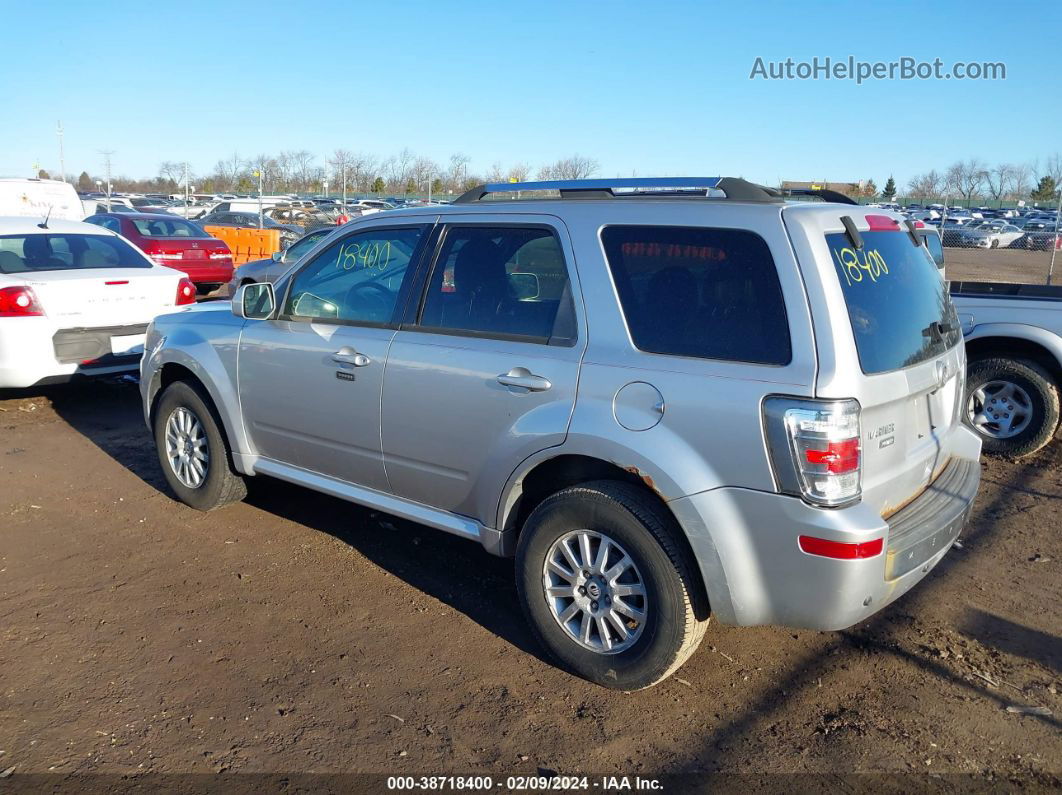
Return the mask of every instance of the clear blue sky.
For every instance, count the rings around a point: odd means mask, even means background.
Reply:
[[[219,158],[305,148],[323,158],[337,147],[387,156],[405,147],[443,163],[453,151],[471,155],[470,171],[484,171],[494,162],[539,165],[577,152],[597,159],[602,176],[637,174],[741,175],[756,180],[874,178],[880,186],[891,171],[902,185],[912,174],[973,156],[989,161],[1030,161],[1062,150],[1058,37],[1062,28],[1062,4],[978,2],[622,2],[461,2],[457,0],[298,3],[255,0],[30,3],[0,0],[3,121],[0,143],[0,175],[28,176],[34,163],[57,170],[56,120],[64,123],[67,172],[102,172],[101,150],[113,149],[115,174],[152,177],[163,160],[188,160],[197,173],[209,170]],[[809,60],[814,56],[868,60],[1003,61],[1007,66],[1006,81],[777,81],[749,80],[754,60]]]

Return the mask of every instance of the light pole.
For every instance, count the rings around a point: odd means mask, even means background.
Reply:
[[[347,200],[347,188],[346,169],[346,165],[344,161],[341,165],[342,194],[342,202],[345,207]]]
[[[57,124],[57,132],[59,148],[60,170],[60,174],[62,181],[66,182],[65,175],[65,166],[63,142],[63,133],[62,124],[60,120]]]
[[[263,185],[263,169],[260,168],[253,172],[254,176],[257,176],[259,181],[258,200],[258,215],[259,229],[263,228],[262,203]]]
[[[329,181],[326,179],[321,181],[322,183],[324,198],[328,198],[328,191]]]

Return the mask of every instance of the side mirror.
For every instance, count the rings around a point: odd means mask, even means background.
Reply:
[[[276,251],[272,253],[271,257],[274,262],[283,262],[284,252],[282,251]]]
[[[273,285],[269,282],[264,283],[253,283],[240,286],[233,297],[231,304],[233,314],[244,319],[268,319],[273,315],[275,308],[275,295]]]

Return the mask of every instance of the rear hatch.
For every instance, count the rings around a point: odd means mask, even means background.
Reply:
[[[965,357],[960,327],[949,293],[934,260],[919,239],[911,237],[900,216],[873,209],[829,205],[806,210],[786,209],[786,222],[798,250],[807,249],[800,257],[813,309],[820,366],[815,395],[830,398],[855,398],[860,404],[863,500],[887,518],[922,493],[947,465],[957,444],[965,369]],[[841,217],[848,216],[858,233],[850,235]],[[812,270],[819,279],[807,279]]]

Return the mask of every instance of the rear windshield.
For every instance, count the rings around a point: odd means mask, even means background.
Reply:
[[[106,235],[59,234],[0,235],[0,274],[19,274],[46,271],[105,268],[151,268],[153,264],[120,237]]]
[[[915,246],[906,233],[889,230],[862,232],[864,248],[856,250],[844,233],[826,235],[836,272],[845,297],[862,370],[869,375],[908,367],[935,357],[957,344],[961,338],[958,320],[948,292],[932,257],[924,245]]]
[[[186,221],[180,219],[160,217],[159,219],[146,220],[132,219],[132,222],[140,235],[148,237],[167,238],[194,238],[201,239],[210,237],[202,229]]]

